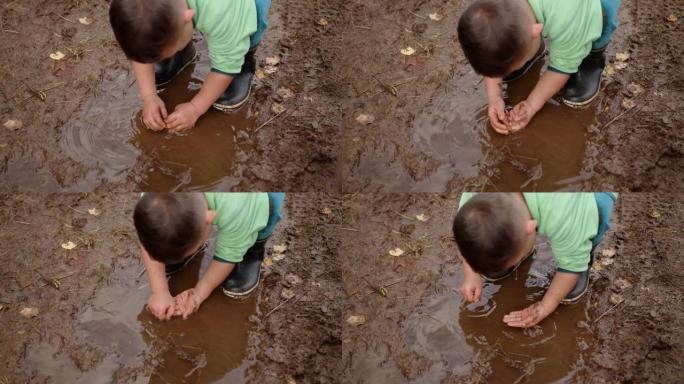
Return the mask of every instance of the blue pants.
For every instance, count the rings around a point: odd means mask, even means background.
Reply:
[[[599,214],[599,224],[596,236],[592,240],[592,245],[594,249],[603,239],[606,233],[611,227],[611,217],[614,205],[617,198],[616,193],[606,192],[596,192],[594,193]]]
[[[282,218],[282,208],[285,197],[285,193],[281,192],[268,192],[269,204],[269,216],[267,226],[261,230],[258,234],[257,241],[261,241],[265,240],[270,237],[278,223]]]
[[[263,37],[264,33],[268,26],[268,12],[271,4],[271,0],[255,0],[257,16],[257,30],[250,38],[250,48],[256,47],[261,41]]]
[[[593,42],[592,49],[602,49],[608,44],[614,32],[618,25],[618,13],[621,2],[621,0],[601,0],[601,5],[603,13],[603,25],[602,34],[599,39]]]

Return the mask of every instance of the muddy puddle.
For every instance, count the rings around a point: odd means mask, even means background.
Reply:
[[[255,124],[246,107],[228,114],[211,109],[200,118],[192,131],[184,134],[148,131],[141,122],[141,104],[132,72],[120,72],[112,79],[103,81],[95,96],[87,100],[71,120],[66,123],[60,141],[63,151],[71,158],[90,167],[99,169],[85,176],[86,181],[83,187],[89,189],[100,184],[110,182],[133,181],[138,189],[150,191],[227,189],[238,183],[236,163],[241,150],[247,150],[245,146],[238,148],[236,144],[236,135],[246,136]],[[198,60],[183,71],[160,95],[170,114],[177,104],[188,101],[200,88],[210,69],[205,40],[198,36],[195,43],[199,56]]]
[[[591,177],[582,173],[587,129],[595,123],[596,101],[586,109],[572,109],[564,106],[554,99],[550,100],[523,131],[511,136],[498,135],[489,125],[487,114],[487,102],[482,78],[468,68],[466,73],[452,81],[446,88],[446,92],[441,89],[432,97],[432,101],[411,123],[412,150],[424,153],[438,162],[436,169],[421,182],[427,189],[442,188],[455,176],[477,181],[476,186],[480,189],[495,191],[500,190],[575,190],[581,188],[581,182]],[[506,104],[512,107],[527,97],[537,82],[544,63],[539,62],[523,77],[506,85],[503,92]]]
[[[246,358],[247,343],[250,326],[249,318],[256,311],[256,296],[240,301],[230,300],[217,290],[204,304],[201,310],[186,320],[177,317],[168,322],[159,322],[145,308],[150,290],[142,265],[134,258],[115,271],[107,284],[85,305],[76,318],[76,338],[84,348],[77,350],[62,350],[60,340],[46,340],[28,349],[25,361],[25,370],[33,375],[47,376],[57,383],[129,382],[134,383],[185,383],[244,382],[244,375],[249,362]],[[208,266],[212,252],[206,252],[204,258],[196,258],[188,267],[172,277],[169,283],[173,295],[195,285],[200,272]]]
[[[462,271],[457,264],[447,265],[435,289],[423,299],[420,305],[400,323],[400,345],[377,345],[358,356],[352,356],[351,373],[354,382],[374,382],[391,376],[393,383],[424,383],[461,382],[467,377],[477,382],[500,383],[543,382],[569,382],[577,370],[584,367],[589,357],[592,336],[589,330],[588,305],[586,299],[575,305],[561,306],[538,326],[528,329],[510,328],[502,320],[503,316],[515,310],[519,310],[541,299],[556,268],[549,242],[538,238],[535,257],[524,262],[516,273],[499,283],[485,283],[480,303],[465,303],[458,292]]]

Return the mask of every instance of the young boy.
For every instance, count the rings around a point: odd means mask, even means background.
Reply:
[[[458,29],[459,40],[465,55],[477,73],[485,76],[485,86],[489,105],[488,114],[491,125],[498,133],[507,134],[523,129],[551,97],[560,91],[563,103],[572,107],[587,105],[597,96],[605,63],[604,51],[617,25],[617,15],[621,0],[476,0],[468,7],[459,20]],[[506,110],[502,94],[502,83],[514,80],[525,74],[546,52],[543,38],[548,38],[550,42],[548,68],[526,100],[515,106],[510,112]]]
[[[589,269],[593,259],[593,250],[601,241],[611,225],[610,218],[617,194],[603,192],[599,193],[464,193],[460,202],[460,207],[453,224],[453,230],[464,267],[464,280],[459,290],[467,302],[476,302],[480,300],[483,285],[480,275],[490,281],[497,281],[508,276],[533,253],[536,233],[545,235],[550,242],[558,268],[543,299],[520,311],[515,311],[505,316],[503,321],[513,327],[530,327],[537,324],[553,312],[560,303],[567,304],[577,302],[586,292],[589,281]]]
[[[181,132],[193,128],[198,118],[211,107],[224,111],[240,107],[248,98],[256,65],[254,54],[267,26],[267,14],[272,0],[112,0],[109,14],[112,27],[117,40],[126,55],[130,59],[143,103],[143,121],[147,128],[154,130],[168,129],[175,132]],[[207,40],[212,68],[200,91],[187,103],[180,104],[168,115],[164,103],[157,94],[179,73],[196,58],[196,53],[191,40],[194,28],[202,33]]]
[[[260,277],[260,267],[265,253],[265,243],[282,217],[281,210],[285,193],[145,193],[137,203],[134,212],[134,222],[141,245],[142,257],[151,286],[152,294],[148,301],[148,307],[152,314],[161,320],[168,320],[174,315],[181,315],[185,318],[197,310],[202,303],[220,285],[224,294],[232,298],[240,298],[249,294],[257,287]],[[203,253],[214,225],[217,229],[216,249],[213,259],[195,287],[182,293],[175,298],[169,292],[167,277],[177,272],[188,264],[196,256]]]

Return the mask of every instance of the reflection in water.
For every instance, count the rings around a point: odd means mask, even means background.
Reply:
[[[422,309],[408,318],[404,325],[403,342],[416,353],[431,360],[434,364],[414,382],[439,382],[447,377],[480,377],[488,382],[512,383],[528,380],[532,382],[547,382],[570,377],[583,362],[589,339],[587,332],[578,328],[578,323],[587,321],[587,305],[584,300],[575,305],[563,306],[537,326],[529,329],[517,329],[506,326],[502,320],[504,315],[512,311],[522,309],[541,298],[555,270],[555,265],[550,247],[546,241],[539,239],[537,243],[537,252],[533,259],[523,263],[517,272],[499,283],[485,283],[480,303],[465,304],[457,291],[460,280],[451,277],[446,280],[446,290],[429,298]]]

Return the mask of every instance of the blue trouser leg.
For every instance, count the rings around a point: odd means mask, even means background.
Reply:
[[[602,33],[598,40],[594,41],[592,45],[592,49],[603,49],[609,42],[614,32],[618,25],[618,14],[621,0],[601,0],[601,5],[603,13],[603,26]]]
[[[267,239],[273,232],[278,223],[282,218],[282,208],[285,197],[285,193],[281,192],[268,192],[269,204],[270,206],[268,222],[266,227],[261,230],[258,234],[257,240],[259,241]]]
[[[253,48],[257,46],[261,41],[263,37],[264,33],[268,26],[268,12],[271,4],[271,0],[255,0],[257,15],[257,30],[250,38],[250,47]]]
[[[617,198],[616,193],[608,192],[596,192],[594,193],[599,215],[599,224],[596,236],[592,240],[591,263],[593,263],[594,254],[593,253],[594,249],[600,244],[604,237],[606,232],[612,227],[611,217],[615,202]]]

